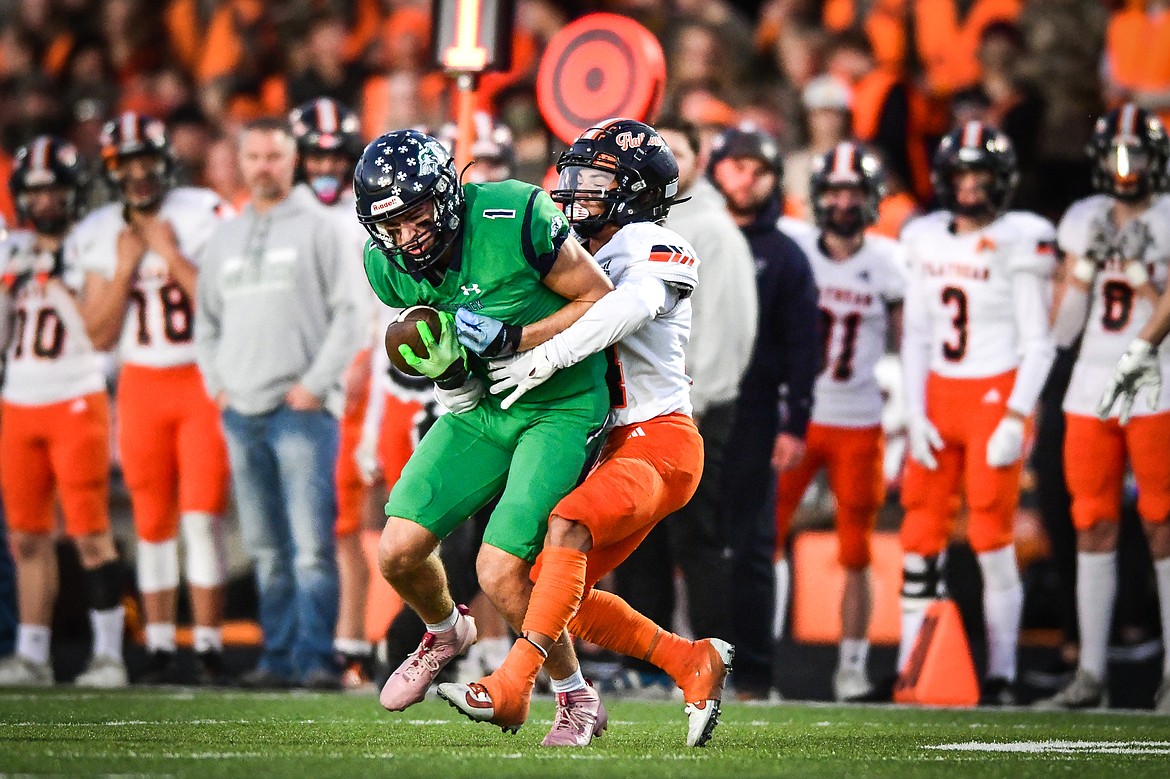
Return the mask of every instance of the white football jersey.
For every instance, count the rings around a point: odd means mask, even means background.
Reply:
[[[165,260],[149,249],[140,262],[132,287],[118,347],[118,355],[122,362],[158,368],[190,364],[196,361],[194,342],[194,304],[188,295],[170,275]],[[231,213],[211,190],[184,187],[171,190],[166,195],[158,213],[174,228],[183,256],[198,266],[203,247],[223,217]],[[66,262],[112,280],[116,270],[118,236],[125,225],[121,203],[111,203],[93,212],[77,225],[66,240]]]
[[[46,275],[52,267],[52,257],[33,251],[33,234],[26,232],[10,233],[0,247],[0,265],[3,269],[2,294],[4,301],[2,315],[9,317],[10,333],[6,348],[6,366],[2,396],[8,402],[20,405],[44,405],[59,402],[105,390],[100,358],[92,346],[72,292],[60,276]],[[79,275],[66,271],[70,284],[79,280]]]
[[[1079,353],[1063,405],[1065,412],[1092,417],[1118,361],[1152,315],[1156,302],[1136,294],[1124,273],[1124,267],[1131,260],[1139,259],[1145,264],[1153,285],[1160,291],[1166,289],[1170,259],[1170,195],[1155,200],[1147,211],[1125,228],[1125,232],[1134,231],[1141,240],[1119,240],[1119,231],[1113,227],[1110,215],[1114,200],[1106,195],[1095,195],[1074,203],[1061,220],[1058,231],[1059,244],[1065,252],[1080,257],[1085,255],[1091,243],[1107,240],[1113,248],[1112,255],[1093,282],[1088,316]],[[1139,416],[1170,410],[1170,381],[1163,380],[1157,409],[1150,410],[1144,401],[1134,404],[1132,413]],[[1170,341],[1165,341],[1158,352],[1163,377],[1170,377]],[[1120,248],[1141,252],[1140,257],[1121,257]],[[1120,412],[1118,403],[1111,413],[1116,417]]]
[[[683,296],[667,298],[669,309],[656,311],[654,318],[611,348],[609,382],[613,395],[613,423],[619,426],[639,423],[671,412],[691,413],[690,392],[691,379],[686,375],[684,350],[690,334],[691,308],[689,293],[697,284],[698,258],[693,248],[678,234],[658,224],[639,222],[622,227],[596,255],[596,259],[616,287],[626,280],[645,274],[659,279],[671,287],[685,291]]]
[[[874,368],[884,354],[889,328],[888,307],[902,301],[906,285],[905,265],[898,242],[879,236],[867,236],[857,254],[840,262],[829,258],[820,250],[818,234],[807,234],[797,241],[810,262],[819,291],[820,331],[824,340],[824,368],[815,385],[812,421],[819,424],[842,427],[870,427],[881,423],[883,402]]]
[[[929,371],[950,378],[984,378],[1007,372],[1020,365],[1022,340],[1017,323],[1012,279],[1018,272],[1030,272],[1048,280],[1056,265],[1055,230],[1049,221],[1028,212],[1010,211],[980,230],[957,235],[950,230],[952,215],[946,211],[937,211],[909,222],[901,234],[907,266],[916,294],[923,295],[925,323],[906,322],[908,327],[925,324],[930,332]],[[1034,305],[1047,316],[1049,300],[1037,299]]]
[[[337,202],[327,209],[337,218],[338,232],[342,242],[343,267],[349,272],[347,283],[353,288],[353,300],[358,321],[363,323],[363,336],[367,333],[375,337],[379,320],[378,309],[383,308],[366,277],[364,266],[365,246],[370,237],[364,226],[358,221],[355,206],[356,199],[351,190],[347,190]],[[386,328],[382,327],[379,333],[384,334]]]

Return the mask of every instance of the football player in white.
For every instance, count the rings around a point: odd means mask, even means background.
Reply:
[[[174,160],[162,121],[128,111],[106,123],[100,137],[105,176],[119,199],[89,214],[66,241],[67,261],[86,271],[81,308],[90,338],[99,350],[117,349],[121,367],[117,397],[119,455],[131,499],[138,541],[137,565],[150,659],[141,681],[148,683],[176,682],[176,591],[180,578],[178,539],[181,530],[186,550],[185,570],[192,605],[198,680],[202,683],[223,683],[226,672],[222,657],[222,624],[226,562],[222,526],[228,483],[227,453],[216,405],[207,394],[195,357],[193,302],[200,253],[227,209],[211,190],[171,186]]]
[[[1128,345],[1151,318],[1161,290],[1166,289],[1170,259],[1170,200],[1158,193],[1166,187],[1170,140],[1156,114],[1129,103],[1098,119],[1090,145],[1095,195],[1073,204],[1060,222],[1057,239],[1066,255],[1067,279],[1053,322],[1058,345],[1067,346],[1084,333],[1063,406],[1066,417],[1064,464],[1077,540],[1077,608],[1080,642],[1078,669],[1072,681],[1056,695],[1038,703],[1039,707],[1065,709],[1097,707],[1106,702],[1106,655],[1117,587],[1117,546],[1127,460],[1137,483],[1137,510],[1143,521],[1156,571],[1165,642],[1170,646],[1170,458],[1166,457],[1170,433],[1170,386],[1150,392],[1154,402],[1134,409],[1123,404],[1121,420],[1106,407],[1107,419],[1097,418],[1100,393]],[[1170,713],[1170,651],[1164,657],[1163,681],[1157,693],[1156,708]],[[1153,352],[1160,367],[1170,366],[1170,347]]]
[[[1048,321],[1050,280],[1055,264],[1054,227],[1032,213],[1005,210],[1018,180],[1017,158],[1005,133],[972,121],[945,135],[933,160],[933,182],[944,209],[912,221],[901,234],[910,276],[904,307],[903,363],[908,414],[909,459],[906,466],[902,497],[906,513],[900,534],[904,551],[903,612],[899,668],[903,668],[931,599],[942,597],[945,553],[963,487],[969,516],[967,539],[976,553],[983,580],[983,602],[987,632],[988,662],[981,698],[988,705],[1012,703],[1023,593],[1013,544],[1013,526],[1029,419],[1056,353]]]
[[[515,731],[526,719],[533,682],[556,639],[569,627],[573,634],[625,655],[647,659],[670,674],[683,690],[688,718],[687,746],[704,746],[718,721],[720,698],[734,650],[718,638],[690,641],[660,628],[616,596],[594,589],[596,582],[623,561],[661,519],[686,503],[696,488],[703,468],[702,441],[692,419],[683,352],[690,330],[690,294],[696,284],[698,258],[681,236],[661,226],[677,194],[678,165],[668,147],[651,127],[635,120],[615,119],[585,131],[558,160],[559,184],[551,196],[563,205],[570,222],[616,286],[575,323],[533,349],[494,365],[491,393],[507,393],[502,409],[555,373],[602,349],[611,349],[612,429],[598,462],[583,483],[554,507],[543,552],[534,568],[535,582],[520,638],[499,670],[473,684],[440,684],[439,694],[468,717]],[[606,728],[607,717],[598,695],[585,683],[579,669],[568,679],[552,679],[558,712],[543,745],[586,745]],[[503,356],[497,346],[520,341],[508,326],[461,308],[457,314],[461,343],[487,358]]]
[[[17,151],[10,186],[21,220],[33,229],[13,231],[0,245],[0,335],[6,363],[0,420],[0,484],[18,580],[19,627],[16,654],[0,662],[0,686],[49,686],[54,682],[50,659],[52,615],[59,588],[55,540],[55,505],[59,500],[68,537],[75,543],[85,575],[85,588],[93,631],[93,658],[75,682],[79,686],[124,687],[128,680],[122,657],[124,569],[115,548],[109,521],[109,404],[100,360],[88,336],[75,297],[81,274],[64,262],[63,240],[80,206],[83,165],[71,143],[42,135]]]
[[[339,611],[333,646],[342,670],[341,684],[349,689],[371,684],[373,655],[365,624],[370,570],[362,544],[363,517],[368,505],[367,485],[356,459],[371,385],[371,348],[367,347],[355,354],[342,379],[346,402],[341,418],[338,455],[335,471],[338,513],[335,530],[339,576]],[[316,198],[336,216],[346,256],[361,257],[369,234],[354,217],[353,169],[364,148],[358,116],[346,106],[326,96],[301,104],[290,113],[289,122],[298,150],[297,176],[309,186]],[[376,299],[359,262],[351,262],[344,265],[354,273],[350,283],[359,321],[369,324],[363,333],[371,344],[374,340]]]
[[[824,345],[824,367],[817,380],[804,456],[795,468],[778,475],[776,558],[782,561],[790,522],[811,479],[824,467],[836,501],[836,524],[839,542],[839,560],[847,572],[841,605],[842,637],[833,686],[837,700],[860,700],[873,692],[866,670],[872,597],[870,574],[872,532],[883,496],[882,394],[875,371],[892,331],[900,338],[902,301],[906,284],[905,268],[898,242],[865,233],[876,221],[883,189],[879,159],[854,142],[842,142],[813,161],[809,188],[812,210],[819,232],[795,237],[812,266],[819,292],[820,327]],[[777,614],[787,611],[787,603],[777,603]]]

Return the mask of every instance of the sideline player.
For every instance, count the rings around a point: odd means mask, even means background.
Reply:
[[[722,688],[732,656],[732,646],[718,639],[691,642],[660,628],[613,594],[590,592],[599,579],[623,562],[661,519],[685,505],[697,487],[703,464],[702,440],[690,415],[689,378],[685,375],[684,349],[690,330],[690,295],[696,285],[698,260],[692,248],[677,234],[661,226],[678,192],[678,165],[668,147],[650,125],[622,118],[585,131],[558,160],[559,184],[551,197],[562,204],[571,223],[616,287],[564,332],[492,370],[492,394],[507,393],[505,408],[559,371],[611,346],[612,429],[598,464],[583,483],[553,509],[522,634],[500,670],[473,684],[441,684],[438,693],[470,718],[514,730],[525,721],[535,677],[554,641],[570,624],[575,635],[628,655],[645,658],[668,671],[683,689],[689,723],[687,745],[702,746],[717,723]],[[552,677],[558,712],[543,745],[586,745],[607,726],[605,708],[576,668],[571,678]],[[509,327],[462,309],[457,317],[463,342],[473,350],[491,357],[491,344],[506,341]]]
[[[778,475],[776,557],[782,560],[792,517],[813,477],[824,467],[835,498],[839,559],[846,572],[841,605],[842,636],[833,685],[836,700],[858,700],[873,693],[866,671],[872,598],[870,566],[872,533],[884,493],[883,469],[882,394],[875,371],[891,331],[900,339],[902,301],[907,280],[900,247],[895,241],[864,232],[876,223],[882,194],[882,173],[878,159],[856,143],[843,142],[813,161],[809,187],[811,208],[819,232],[795,238],[809,260],[817,283],[825,367],[817,380],[804,457],[795,468]]]
[[[436,139],[412,129],[385,134],[366,147],[354,175],[358,217],[372,236],[364,258],[368,280],[384,304],[399,309],[422,303],[441,309],[442,332],[433,334],[424,322],[418,325],[427,353],[424,358],[401,346],[413,368],[434,380],[446,406],[460,412],[441,415],[408,460],[386,503],[387,522],[378,548],[381,573],[428,626],[422,642],[388,679],[379,699],[384,708],[399,711],[421,700],[439,670],[476,641],[475,623],[451,600],[443,567],[435,551],[439,541],[499,493],[501,497],[487,524],[477,564],[480,585],[506,619],[518,630],[529,602],[529,569],[541,546],[551,510],[575,485],[609,410],[604,358],[597,354],[559,373],[506,413],[495,396],[481,396],[487,372],[479,359],[469,360],[456,338],[452,312],[461,307],[522,325],[541,322],[507,347],[507,354],[538,343],[576,319],[613,287],[589,254],[571,236],[564,216],[540,189],[517,181],[460,185],[451,156]],[[573,672],[557,659],[549,671],[563,679]]]
[[[910,276],[904,307],[903,361],[911,459],[906,464],[902,498],[906,513],[901,531],[904,560],[901,643],[897,667],[903,668],[931,599],[942,596],[945,553],[961,490],[964,486],[970,517],[967,536],[981,569],[989,661],[980,696],[983,704],[1012,704],[1023,593],[1012,541],[1027,424],[1056,353],[1047,318],[1050,280],[1055,263],[1054,228],[1035,214],[1006,210],[1019,176],[1015,153],[1005,133],[971,121],[945,136],[934,158],[934,187],[944,209],[910,222],[902,235]]]
[[[341,378],[346,399],[340,429],[335,477],[337,497],[337,518],[335,530],[339,579],[339,612],[333,647],[342,669],[342,686],[357,689],[371,682],[373,651],[364,629],[368,595],[369,569],[362,543],[363,516],[367,505],[367,487],[354,457],[360,441],[371,382],[371,348],[361,348]],[[369,234],[354,217],[353,169],[364,148],[358,116],[345,106],[326,96],[301,104],[290,113],[289,124],[297,144],[298,158],[297,178],[306,181],[318,201],[336,215],[345,257],[361,257]],[[353,271],[352,296],[363,337],[373,338],[375,299],[356,262],[343,266]]]
[[[1058,345],[1067,346],[1084,333],[1063,406],[1066,417],[1064,464],[1077,534],[1077,610],[1080,640],[1079,665],[1072,681],[1054,696],[1036,704],[1043,709],[1097,708],[1106,702],[1107,649],[1117,588],[1117,545],[1127,459],[1137,482],[1138,506],[1154,560],[1165,642],[1170,645],[1170,521],[1170,386],[1163,387],[1148,410],[1142,403],[1124,423],[1114,414],[1103,420],[1096,416],[1101,391],[1128,344],[1150,319],[1161,290],[1166,289],[1170,256],[1170,199],[1157,194],[1165,188],[1170,157],[1170,139],[1156,115],[1130,103],[1099,118],[1090,144],[1095,194],[1072,205],[1061,221],[1057,235],[1067,258],[1067,281],[1055,317],[1054,330]],[[1170,656],[1167,652],[1155,709],[1170,714]],[[1161,349],[1157,359],[1163,368],[1170,364],[1170,349]]]
[[[93,635],[93,657],[75,684],[92,687],[125,687],[128,679],[122,657],[124,613],[121,601],[124,574],[109,526],[109,411],[102,366],[86,332],[74,296],[79,274],[64,264],[62,243],[82,201],[82,165],[72,144],[42,135],[17,151],[10,188],[22,222],[30,224],[32,231],[13,231],[0,245],[0,338],[6,358],[0,421],[0,484],[18,577],[19,624],[17,653],[0,663],[0,686],[50,686],[54,682],[50,659],[52,613],[59,589],[54,532],[54,505],[59,497],[67,534],[77,547],[85,578]]]
[[[226,682],[222,636],[226,558],[222,525],[228,485],[227,454],[216,405],[208,396],[195,358],[193,303],[200,253],[225,211],[219,197],[209,190],[172,186],[174,159],[162,121],[128,111],[105,124],[100,139],[105,175],[119,199],[86,216],[65,244],[69,263],[85,270],[81,310],[90,339],[98,350],[117,349],[121,369],[117,393],[117,438],[122,467],[131,498],[136,531],[138,580],[143,600],[148,664],[140,682],[176,683],[176,591],[180,580],[178,538],[181,529],[186,552],[185,566],[192,607],[198,681],[209,684]]]

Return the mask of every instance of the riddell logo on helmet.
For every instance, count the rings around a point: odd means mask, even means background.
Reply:
[[[615,142],[621,147],[623,151],[627,151],[632,148],[636,148],[641,146],[646,136],[646,133],[639,133],[635,136],[631,131],[626,131],[618,134],[615,138]]]
[[[403,206],[403,200],[398,196],[392,196],[392,197],[378,201],[372,204],[370,211],[372,215]]]

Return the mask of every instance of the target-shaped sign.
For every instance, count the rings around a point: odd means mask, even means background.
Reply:
[[[547,124],[562,141],[570,144],[584,130],[607,118],[622,117],[649,121],[661,106],[666,78],[666,67],[662,48],[653,34],[639,23],[625,17],[606,13],[596,13],[581,18],[565,27],[552,38],[541,61],[537,81],[538,105]]]

